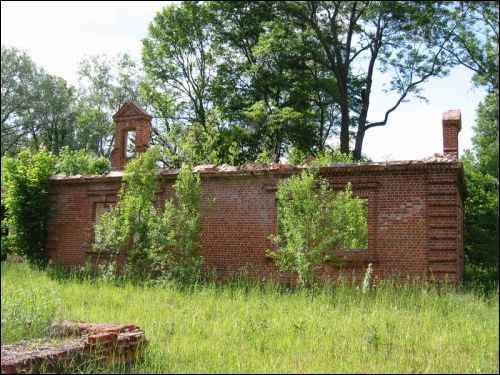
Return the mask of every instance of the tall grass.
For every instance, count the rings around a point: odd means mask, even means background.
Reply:
[[[221,373],[317,373],[362,372],[485,373],[498,372],[499,329],[498,308],[498,294],[487,295],[443,288],[409,286],[399,287],[386,283],[363,289],[344,284],[312,290],[288,288],[271,283],[255,284],[234,282],[226,285],[207,284],[184,288],[171,284],[142,286],[124,282],[119,285],[88,279],[67,278],[58,280],[57,284],[44,273],[36,271],[24,272],[22,266],[7,264],[2,266],[2,293],[5,285],[28,289],[48,285],[63,301],[65,318],[93,322],[114,322],[133,323],[143,328],[150,343],[144,361],[125,368],[113,369],[125,373]],[[5,309],[2,305],[2,323]]]
[[[38,283],[37,280],[44,276],[38,272],[34,271],[26,264],[5,267],[2,263],[1,294],[1,343],[5,344],[25,339],[35,338],[48,335],[52,324],[62,319],[63,313],[63,305],[61,297],[60,287],[54,282],[45,278]]]

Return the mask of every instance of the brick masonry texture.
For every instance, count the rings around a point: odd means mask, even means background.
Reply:
[[[377,278],[401,278],[461,281],[463,276],[463,168],[457,160],[458,150],[452,154],[438,155],[422,161],[410,161],[355,164],[334,164],[320,169],[320,174],[327,178],[333,189],[343,189],[351,181],[355,196],[367,199],[368,209],[368,249],[352,251],[335,251],[347,261],[344,267],[326,266],[321,273],[326,277],[335,278],[341,275],[361,279],[369,262],[373,264],[373,276]],[[270,165],[222,166],[201,166],[194,169],[200,173],[203,196],[201,210],[204,216],[203,222],[202,247],[206,271],[214,271],[223,278],[241,271],[263,278],[276,277],[286,280],[293,280],[293,276],[279,274],[272,261],[265,253],[274,246],[268,237],[277,231],[276,183],[307,166]],[[106,254],[96,255],[91,252],[96,203],[115,203],[123,172],[117,170],[106,176],[82,176],[53,179],[49,193],[55,213],[50,222],[47,255],[54,263],[72,267],[81,267],[89,258],[95,262],[106,261]],[[172,187],[178,170],[165,170],[160,173],[161,189],[158,198],[159,205],[173,195]],[[453,144],[453,139],[446,139],[458,135],[460,117],[456,111],[443,119],[444,145]],[[449,126],[457,132],[448,133]],[[125,261],[124,254],[119,261]],[[123,155],[119,147],[117,153]]]
[[[2,345],[1,374],[27,373],[66,372],[88,365],[94,369],[119,363],[125,363],[135,359],[142,358],[147,341],[142,330],[130,324],[122,324],[73,322],[65,321],[60,328],[61,337],[56,345],[50,342],[40,343],[36,341],[26,341],[18,344]]]

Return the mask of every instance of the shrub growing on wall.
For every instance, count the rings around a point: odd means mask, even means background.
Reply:
[[[95,250],[117,253],[126,249],[128,253],[129,269],[134,276],[142,278],[170,278],[183,281],[190,281],[193,276],[198,275],[202,260],[199,252],[201,229],[199,222],[198,206],[201,198],[200,180],[198,175],[193,173],[188,165],[183,165],[176,182],[173,186],[176,196],[176,202],[172,199],[166,200],[163,210],[159,210],[155,205],[159,185],[157,176],[158,170],[157,162],[161,156],[157,148],[151,148],[128,163],[125,169],[124,182],[119,194],[118,203],[107,213],[103,214],[96,224],[96,231],[100,241],[93,246]]]
[[[2,204],[6,209],[6,221],[2,226],[6,225],[14,229],[8,236],[5,241],[8,241],[9,248],[13,250],[20,255],[26,256],[30,263],[40,267],[45,265],[46,261],[44,251],[47,234],[47,224],[50,212],[50,208],[47,193],[50,178],[55,172],[56,156],[42,148],[38,153],[32,154],[30,150],[25,149],[19,152],[16,158],[6,156],[2,157],[1,175],[2,193]],[[2,239],[2,248],[8,244]]]
[[[367,213],[363,200],[352,196],[351,186],[349,184],[344,191],[336,193],[331,190],[327,180],[318,177],[314,170],[304,170],[301,174],[279,181],[277,194],[278,200],[279,230],[278,234],[271,237],[277,249],[268,251],[268,255],[273,258],[278,268],[282,271],[289,271],[297,273],[300,284],[310,284],[316,279],[318,268],[330,261],[336,261],[332,250],[339,249],[355,249],[366,248],[368,235],[367,226]]]
[[[58,173],[64,174],[68,176],[81,174],[82,175],[92,174],[93,175],[103,175],[108,173],[111,169],[111,164],[109,160],[102,156],[99,157],[91,153],[86,152],[85,150],[72,151],[66,146],[61,149],[58,159],[56,168]]]

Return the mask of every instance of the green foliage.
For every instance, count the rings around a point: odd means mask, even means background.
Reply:
[[[306,161],[307,155],[305,152],[293,146],[288,149],[287,157],[288,159],[288,163],[294,165],[298,165],[303,163]]]
[[[176,202],[171,198],[166,200],[163,210],[156,209],[155,204],[159,187],[157,163],[160,157],[159,149],[154,147],[139,155],[128,163],[125,170],[124,183],[120,191],[118,203],[109,212],[102,215],[96,225],[97,236],[100,240],[94,244],[94,251],[109,251],[115,254],[124,250],[128,251],[129,269],[133,277],[141,279],[155,278],[172,279],[184,282],[193,282],[199,275],[202,259],[199,252],[201,228],[199,221],[198,207],[201,199],[200,180],[199,176],[193,173],[187,163],[183,166],[173,187],[176,194]]]
[[[464,3],[454,2],[452,6],[456,8],[453,16],[463,18],[463,21],[459,23],[452,33],[452,44],[446,47],[449,51],[456,62],[466,67],[474,72],[473,81],[476,85],[484,87],[491,93],[498,91],[499,83],[499,64],[498,60],[499,48],[498,50],[499,36],[498,32],[499,26],[499,3],[495,1],[476,1]]]
[[[498,281],[499,273],[499,166],[499,151],[498,92],[488,94],[484,102],[480,104],[477,113],[478,117],[475,129],[475,134],[472,140],[474,147],[475,155],[469,151],[463,156],[465,182],[467,191],[467,195],[464,204],[464,214],[465,226],[464,237],[465,243],[466,279],[478,281],[486,285],[492,281]]]
[[[78,112],[76,101],[75,88],[59,77],[53,76],[38,68],[27,54],[14,48],[8,48],[2,45],[2,115],[1,119],[2,149],[2,155],[6,154],[13,155],[23,147],[29,147],[35,151],[42,145],[57,155],[64,145],[70,146],[74,143],[75,123]]]
[[[5,219],[1,221],[1,230],[2,234],[1,239],[1,259],[2,261],[6,260],[7,255],[14,252],[15,250],[15,245],[13,240],[13,236],[9,236],[9,228],[8,221],[9,220]],[[3,203],[3,199],[2,197],[2,201]]]
[[[336,115],[339,119],[336,125],[340,127],[340,150],[347,154],[354,140],[353,158],[358,161],[361,157],[366,130],[386,125],[392,113],[403,103],[412,98],[423,100],[421,85],[433,77],[444,77],[454,65],[462,64],[474,70],[480,80],[498,74],[498,4],[490,1],[466,2],[413,2],[393,1],[389,2],[325,1],[295,1],[291,2],[277,2],[277,8],[304,34],[309,33],[321,47],[325,69],[334,77],[337,88],[333,103],[338,109]],[[378,94],[375,89],[378,69],[389,82],[388,89],[397,95],[395,101],[388,104],[384,114],[379,120],[368,117],[372,94]]]
[[[109,160],[104,157],[98,157],[89,153],[82,149],[77,151],[70,151],[68,147],[66,146],[61,149],[56,166],[57,173],[64,174],[68,176],[77,175],[106,175],[111,169],[111,165]]]
[[[257,156],[255,162],[257,163],[264,164],[268,164],[273,162],[274,161],[270,154],[267,150],[264,150],[257,154]]]
[[[2,193],[2,203],[6,209],[6,224],[14,229],[9,235],[9,243],[19,255],[26,256],[30,263],[39,266],[44,266],[46,262],[44,250],[47,234],[47,223],[50,213],[50,206],[47,193],[50,178],[55,173],[56,157],[42,148],[36,155],[26,149],[20,151],[16,158],[6,156],[2,157],[2,173],[1,177]]]
[[[123,183],[118,195],[118,203],[107,213],[103,214],[96,224],[96,232],[101,240],[93,246],[96,251],[108,251],[115,254],[124,250],[128,250],[130,258],[134,261],[141,262],[141,256],[136,257],[137,252],[144,251],[147,246],[147,237],[148,223],[151,219],[151,215],[155,212],[154,205],[159,184],[157,174],[159,170],[157,163],[160,157],[159,149],[153,146],[144,153],[138,155],[126,165]]]
[[[466,278],[486,282],[490,280],[498,280],[499,274],[499,220],[499,185],[498,178],[480,170],[469,151],[463,158],[467,195],[464,204],[465,233],[464,231],[466,270],[467,268]]]
[[[114,129],[112,117],[126,101],[131,100],[144,105],[140,91],[140,86],[143,81],[142,73],[136,61],[126,54],[119,54],[114,57],[103,55],[88,56],[80,61],[78,74],[79,78],[79,104],[81,111],[76,123],[76,141],[75,148],[81,148],[101,156],[109,157],[112,150],[114,137]]]
[[[58,155],[63,146],[72,146],[74,142],[75,126],[79,110],[76,105],[76,89],[62,78],[43,73],[36,89],[36,100],[31,103],[30,111],[24,114],[22,122],[24,128],[30,132],[32,148],[36,150],[42,145],[55,154]]]
[[[150,264],[152,275],[164,278],[177,280],[187,283],[191,283],[197,280],[203,260],[200,251],[201,247],[200,236],[202,228],[199,221],[200,217],[198,211],[201,195],[199,175],[192,173],[190,165],[184,164],[173,187],[176,194],[177,208],[172,199],[166,200],[163,213],[159,213],[154,217],[149,226],[150,248],[147,255]]]
[[[483,172],[495,177],[498,181],[499,173],[499,97],[498,92],[489,94],[479,106],[477,110],[477,122],[474,128],[475,134],[472,140],[474,145],[474,149],[478,159],[479,167]]]
[[[21,136],[24,131],[20,120],[29,109],[36,96],[34,92],[33,87],[38,84],[39,76],[39,69],[32,60],[26,53],[15,48],[9,48],[3,45],[1,47],[1,88],[2,92],[1,109],[1,155],[8,153],[14,155],[23,146],[24,140]]]
[[[498,86],[499,79],[498,58],[499,3],[492,1],[458,3],[456,13],[460,13],[466,8],[465,22],[459,24],[452,34],[452,46],[450,50],[452,56],[456,61],[474,72],[473,81],[476,85],[484,87],[488,94],[477,110],[477,121],[474,129],[475,133],[472,139],[474,152],[467,150],[463,158],[467,194],[464,204],[465,236],[465,278],[478,282],[485,286],[493,282],[498,285],[499,269],[499,209],[498,205],[499,183],[499,119]]]
[[[312,164],[316,166],[322,166],[337,163],[352,163],[353,159],[352,154],[348,153],[349,154],[343,153],[339,149],[332,150],[328,150],[326,149],[319,153],[315,159],[313,160]]]
[[[110,148],[110,140],[114,132],[114,126],[108,113],[98,109],[86,109],[88,110],[83,110],[76,120],[75,148],[83,149],[98,155],[108,155]]]
[[[169,133],[174,127],[179,134],[190,133],[176,138],[160,136],[158,139],[160,144],[174,153],[181,145],[181,154],[186,145],[182,138],[191,138],[195,134],[194,148],[187,151],[195,151],[197,157],[203,158],[203,143],[197,135],[202,134],[214,142],[213,131],[214,123],[212,118],[214,110],[209,98],[210,94],[209,89],[213,75],[215,62],[212,47],[212,35],[210,31],[209,18],[206,5],[198,2],[183,2],[179,4],[168,5],[158,12],[148,28],[148,35],[143,41],[143,49],[142,56],[147,79],[142,86],[143,93],[150,100],[156,115],[163,121],[164,133]]]
[[[339,249],[358,249],[367,247],[368,241],[367,209],[361,199],[352,197],[352,190],[349,184],[344,191],[335,194],[330,188],[328,181],[317,176],[315,170],[303,170],[300,175],[296,175],[279,182],[277,195],[278,199],[279,233],[270,237],[278,249],[268,251],[268,255],[274,259],[278,268],[283,271],[289,271],[296,272],[300,283],[309,284],[315,280],[318,269],[327,262],[336,260],[332,250]]]
[[[231,135],[217,129],[210,120],[206,127],[199,125],[193,125],[185,129],[177,125],[172,125],[171,129],[161,144],[163,146],[162,150],[163,160],[170,167],[179,167],[183,164],[195,165],[210,164],[218,165],[225,164],[233,165],[238,161],[239,149],[237,142],[233,139]]]

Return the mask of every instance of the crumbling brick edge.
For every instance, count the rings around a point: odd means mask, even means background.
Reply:
[[[127,363],[133,360],[139,360],[143,358],[144,350],[148,343],[142,330],[132,324],[94,323],[64,321],[60,327],[61,340],[59,345],[47,345],[38,350],[30,350],[29,340],[20,345],[2,345],[1,362],[1,374],[60,372],[66,373],[72,370],[89,366],[95,368]],[[19,347],[27,349],[19,351]]]

